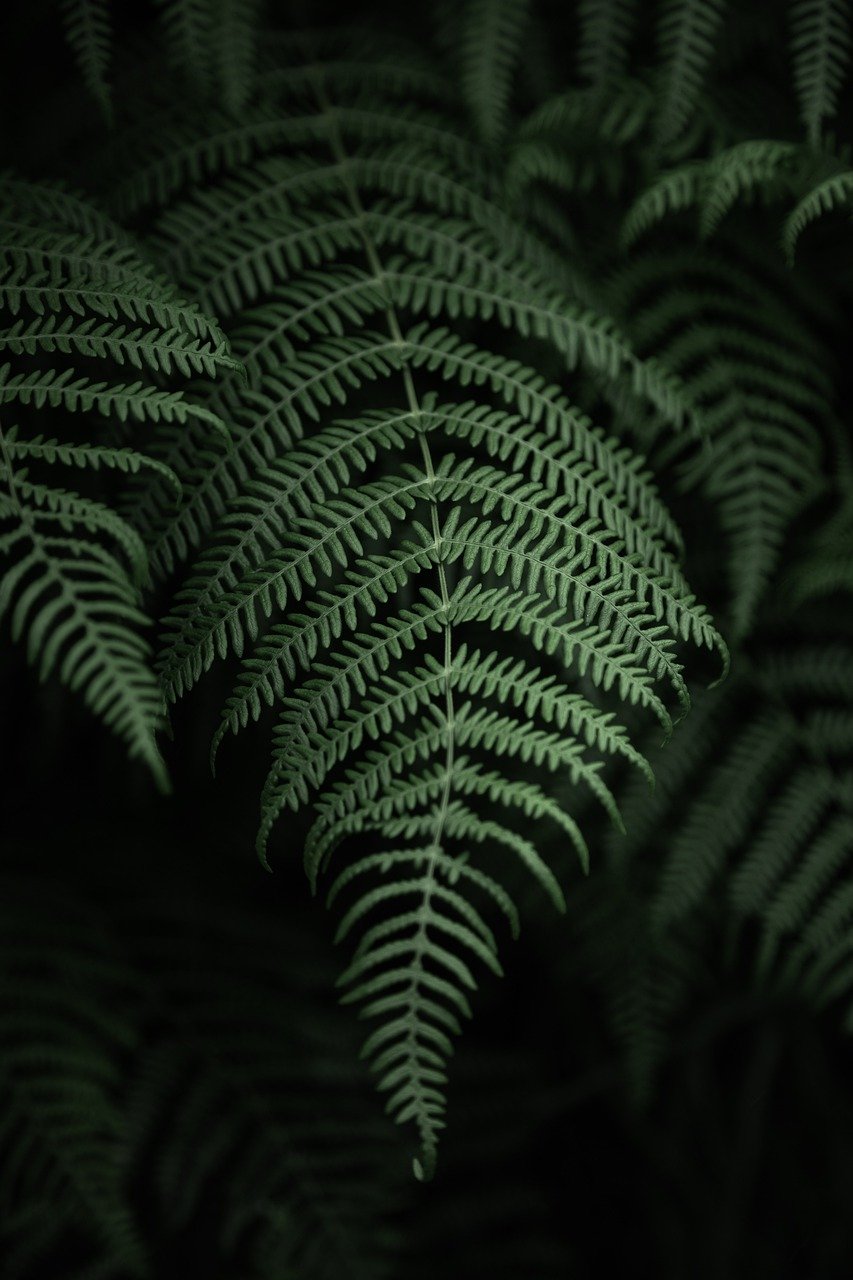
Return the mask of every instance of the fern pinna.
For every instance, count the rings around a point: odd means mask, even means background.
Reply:
[[[140,491],[154,563],[169,572],[199,542],[205,544],[168,618],[159,669],[169,697],[184,695],[216,661],[234,652],[242,663],[213,745],[276,707],[273,762],[263,790],[258,850],[265,863],[272,829],[283,812],[312,806],[304,863],[313,886],[343,841],[358,835],[351,858],[339,862],[328,899],[344,909],[338,938],[360,937],[340,985],[376,1025],[364,1047],[396,1119],[414,1124],[422,1145],[415,1172],[430,1174],[443,1121],[445,1061],[475,985],[475,965],[500,972],[489,904],[517,930],[517,910],[497,872],[501,853],[520,859],[559,909],[564,893],[536,844],[536,824],[552,824],[587,863],[582,831],[530,771],[556,770],[592,793],[615,822],[620,818],[602,767],[610,756],[649,770],[607,702],[644,707],[669,731],[673,708],[689,704],[679,646],[725,648],[678,568],[678,534],[640,460],[592,425],[556,382],[579,366],[652,407],[675,431],[701,429],[678,381],[636,356],[611,322],[578,306],[561,289],[561,265],[502,209],[497,181],[456,123],[443,86],[400,53],[375,53],[354,66],[338,47],[290,38],[274,48],[280,64],[260,73],[256,114],[238,127],[224,118],[213,135],[184,126],[116,191],[115,204],[127,217],[155,216],[150,242],[183,286],[224,320],[250,385],[231,379],[205,403],[230,428],[228,444],[191,430],[161,437],[160,455],[184,482],[184,500],[169,510],[156,483]],[[520,337],[547,374],[500,351],[504,332]],[[524,645],[524,657],[502,651],[505,632]],[[180,191],[184,198],[157,214],[158,205]]]
[[[28,655],[44,679],[53,674],[81,693],[89,707],[126,741],[130,754],[144,761],[163,785],[166,777],[156,740],[165,707],[140,629],[148,623],[141,609],[141,589],[148,579],[147,553],[137,528],[108,504],[68,487],[66,478],[106,471],[128,474],[155,471],[175,498],[178,481],[167,466],[124,442],[127,427],[173,421],[181,431],[191,419],[224,434],[225,428],[207,408],[164,381],[236,368],[221,330],[141,258],[130,238],[92,205],[68,191],[7,176],[0,181],[0,228],[4,259],[0,287],[4,326],[0,332],[0,616],[9,613],[13,640],[26,637]],[[101,423],[101,434],[87,441],[71,425],[80,414]],[[130,380],[114,370],[131,369]]]

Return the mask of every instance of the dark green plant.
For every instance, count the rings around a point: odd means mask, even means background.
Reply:
[[[313,893],[323,882],[349,957],[335,985],[371,1026],[361,1050],[392,1118],[415,1132],[417,1178],[434,1174],[457,1032],[512,957],[508,942],[530,921],[560,990],[586,992],[613,1056],[601,1077],[639,1117],[654,1107],[659,1083],[719,982],[739,985],[755,1025],[783,1004],[849,1022],[850,816],[850,485],[843,324],[849,305],[849,142],[837,135],[849,97],[850,8],[845,0],[793,0],[782,23],[718,0],[552,4],[473,0],[407,15],[378,3],[356,14],[247,0],[158,0],[133,14],[91,0],[44,5],[83,140],[66,143],[34,112],[0,182],[0,615],[40,676],[76,696],[166,786],[195,788],[205,738],[221,796],[260,792],[258,857],[274,870],[300,854]],[[51,1015],[51,990],[86,957],[87,923],[55,937],[64,960],[42,960],[50,913],[28,889],[8,972],[24,999],[3,1025],[3,1069],[30,1100],[3,1129],[13,1275],[67,1245],[81,1274],[143,1274],[215,1216],[215,1275],[382,1275],[415,1265],[399,1241],[397,1143],[370,1110],[327,1116],[339,1025],[289,1073],[267,951],[218,899],[202,970],[187,972],[160,904],[153,939],[125,907],[103,973]],[[327,1032],[322,991],[312,983],[303,1024],[294,1009],[293,1049]],[[720,1275],[738,1244],[732,1208],[712,1257]],[[755,1072],[775,1058],[776,1034],[760,1032]],[[57,1125],[44,1153],[32,1138],[47,1108]],[[258,721],[273,737],[265,781],[255,732]],[[569,1265],[564,1250],[542,1248],[541,1272]],[[47,1066],[43,1086],[23,1078],[29,1053]],[[161,630],[153,655],[143,630],[156,616]]]

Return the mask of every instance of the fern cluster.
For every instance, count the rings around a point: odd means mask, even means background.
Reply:
[[[543,0],[438,0],[408,17],[379,3],[353,14],[240,0],[156,0],[132,16],[98,0],[46,4],[86,140],[72,148],[34,119],[31,163],[0,176],[0,618],[63,710],[81,702],[165,788],[209,754],[217,795],[260,794],[256,853],[274,871],[300,856],[312,894],[322,889],[347,957],[335,986],[369,1026],[361,1050],[391,1118],[416,1137],[415,1177],[428,1182],[436,1167],[457,1037],[527,920],[555,943],[544,964],[593,1000],[616,1056],[604,1080],[625,1084],[633,1108],[651,1107],[684,1023],[718,980],[742,981],[748,1009],[781,1000],[850,1029],[851,805],[850,661],[851,497],[843,329],[851,283],[843,222],[853,184],[844,124],[851,35],[847,0],[792,0],[776,27],[722,0],[582,0],[560,12]],[[157,1170],[146,1192],[171,1240],[217,1204],[217,1250],[233,1274],[308,1276],[391,1273],[368,1237],[391,1156],[364,1170],[344,1153],[348,1119],[312,1130],[310,1157],[292,1143],[288,1064],[274,997],[240,1011],[241,988],[274,989],[263,943],[227,926],[198,973],[160,950],[183,945],[159,912],[152,936],[132,911],[89,975],[85,939],[102,925],[76,916],[45,953],[44,924],[27,889],[19,952],[13,935],[9,983],[25,988],[21,1020],[10,1005],[1,1066],[20,1100],[0,1128],[8,1165],[12,1274],[27,1275],[85,1216],[94,1274],[150,1274],[157,1260],[133,1204],[133,1179]],[[343,1177],[330,1224],[310,1217],[332,1165]],[[50,992],[66,962],[82,992],[53,1017]],[[319,1116],[334,1079],[314,1088],[296,1063],[293,1088]],[[26,1079],[27,1054],[50,1064],[42,1081]],[[377,1117],[367,1144],[391,1141]]]

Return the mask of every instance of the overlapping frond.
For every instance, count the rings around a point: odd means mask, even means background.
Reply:
[[[662,761],[661,778],[667,794],[657,803],[656,825],[665,820],[670,831],[662,855],[650,917],[661,936],[690,922],[713,896],[723,896],[740,931],[757,924],[756,969],[760,981],[771,981],[820,1008],[844,1000],[843,1019],[849,1029],[851,988],[849,925],[853,904],[850,875],[853,867],[853,779],[849,766],[853,729],[850,708],[850,654],[845,646],[823,647],[800,646],[782,654],[765,655],[758,667],[710,698],[707,714],[698,713],[679,729],[683,750]],[[632,826],[632,842],[638,848],[649,840],[640,827]],[[647,807],[638,795],[638,811]]]
[[[96,209],[60,189],[42,188],[11,178],[0,184],[0,234],[6,244],[0,294],[5,322],[0,339],[0,457],[3,575],[0,581],[0,614],[9,618],[13,640],[25,640],[29,659],[43,678],[53,675],[80,694],[89,706],[165,784],[165,773],[155,738],[163,719],[163,699],[150,666],[140,588],[148,579],[147,554],[137,529],[107,504],[57,483],[56,474],[75,470],[82,481],[99,469],[156,475],[175,499],[178,481],[167,465],[108,438],[83,442],[72,433],[55,437],[78,415],[127,425],[171,422],[181,429],[190,421],[225,434],[221,420],[184,392],[153,380],[236,369],[221,331],[154,271]],[[116,379],[114,366],[130,366],[147,378]],[[83,367],[59,363],[67,355]]]
[[[659,175],[635,200],[624,221],[622,232],[623,244],[628,247],[664,219],[694,208],[698,211],[698,230],[703,237],[711,236],[735,206],[754,202],[793,197],[806,179],[807,172],[814,169],[815,160],[795,144],[773,139],[751,139],[726,148],[708,160],[690,160]]]
[[[801,509],[821,488],[822,431],[832,419],[832,379],[820,366],[820,348],[809,328],[785,302],[784,280],[773,281],[742,263],[730,252],[667,249],[639,254],[623,272],[618,284],[640,341],[661,352],[685,380],[701,409],[708,434],[706,446],[685,460],[682,476],[689,489],[700,487],[708,495],[729,541],[727,560],[733,633],[739,636],[750,630],[759,604],[776,570],[786,534]]]

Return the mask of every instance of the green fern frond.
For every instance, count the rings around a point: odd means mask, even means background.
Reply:
[[[853,734],[849,653],[847,648],[798,647],[779,655],[771,654],[714,697],[679,729],[684,750],[662,758],[658,772],[665,796],[652,802],[643,826],[632,823],[634,849],[652,840],[661,822],[668,822],[673,832],[661,857],[650,919],[662,939],[695,925],[704,904],[716,896],[728,900],[735,928],[747,937],[756,923],[760,932],[754,952],[756,979],[823,1007],[845,999],[844,1018],[849,1026],[852,989],[846,928],[853,910],[850,875],[853,848],[853,783],[849,763]],[[639,792],[625,816],[641,818],[647,803]],[[745,720],[738,714],[745,705],[751,709]]]
[[[495,147],[501,142],[507,131],[512,82],[528,17],[529,0],[469,0],[465,5],[459,38],[458,56],[460,61],[462,92],[478,137],[486,146]]]
[[[36,231],[43,233],[51,228],[77,232],[81,237],[89,236],[105,242],[132,245],[132,238],[101,210],[81,194],[62,183],[44,181],[32,182],[9,170],[4,170],[0,175],[0,205],[5,219],[11,217],[30,223]]]
[[[613,84],[625,73],[629,47],[636,18],[634,0],[580,0],[578,11],[580,30],[577,60],[580,77],[597,89]]]
[[[768,140],[758,140],[741,143],[719,154],[708,164],[701,201],[700,216],[700,233],[707,238],[715,232],[725,216],[739,203],[759,195],[765,198],[772,195],[775,188],[782,188],[794,171],[799,158],[797,148],[790,144]]]
[[[180,390],[139,380],[127,383],[113,379],[112,366],[129,365],[150,376],[213,374],[238,369],[221,330],[158,275],[98,211],[66,192],[11,180],[0,183],[6,265],[0,291],[3,306],[14,318],[0,332],[0,350],[17,361],[0,363],[0,404],[13,405],[21,416],[18,425],[3,424],[0,452],[3,575],[0,579],[0,613],[9,617],[12,640],[26,640],[28,655],[43,679],[55,674],[127,743],[129,753],[147,763],[161,787],[166,785],[166,772],[155,738],[164,721],[163,699],[149,664],[149,647],[138,631],[147,624],[141,608],[140,585],[148,581],[148,556],[136,527],[107,504],[53,484],[52,467],[75,467],[82,479],[104,467],[128,474],[150,472],[174,499],[180,483],[171,468],[128,447],[56,436],[36,429],[44,423],[63,427],[78,414],[123,424],[172,422],[181,430],[190,422],[226,434],[226,425]],[[108,377],[95,378],[50,360],[67,355],[86,358]],[[119,316],[143,323],[130,328]]]
[[[827,486],[822,497],[830,509],[830,514],[814,532],[790,567],[784,583],[784,598],[789,607],[796,610],[816,606],[821,600],[842,599],[853,590],[853,501],[851,495],[848,459],[835,457],[836,486]]]
[[[4,1268],[10,1277],[34,1275],[57,1252],[82,1266],[137,1277],[148,1275],[147,1262],[124,1184],[123,1131],[118,1095],[122,1058],[136,1048],[135,1028],[128,1009],[135,997],[132,974],[116,952],[95,913],[82,910],[65,895],[61,904],[48,900],[43,883],[27,892],[5,883],[2,938],[3,980],[0,990],[0,1074],[3,1080],[4,1103],[0,1127],[3,1173],[0,1190]]]
[[[161,477],[180,495],[180,485],[174,473],[163,463],[152,457],[126,448],[81,444],[70,444],[54,439],[45,439],[39,436],[21,439],[16,428],[8,428],[5,432],[5,448],[9,459],[26,461],[43,460],[49,464],[60,463],[66,466],[97,471],[102,467],[117,470],[126,474],[137,474],[144,469],[150,469]]]
[[[789,262],[793,264],[799,239],[806,228],[824,214],[840,209],[846,211],[850,210],[850,198],[853,193],[853,171],[845,170],[826,177],[804,195],[800,199],[785,221],[782,239],[783,250]]]
[[[685,644],[726,651],[678,567],[679,536],[638,460],[614,443],[536,370],[465,337],[469,321],[546,348],[566,371],[583,368],[676,426],[697,426],[692,401],[666,370],[637,356],[610,320],[565,298],[548,269],[549,253],[504,210],[479,152],[441,118],[392,109],[383,97],[405,89],[388,83],[351,107],[349,83],[317,65],[285,86],[295,103],[272,125],[300,154],[229,172],[249,157],[221,136],[157,163],[139,189],[143,200],[165,199],[178,183],[220,166],[222,187],[190,198],[158,220],[158,250],[182,263],[182,284],[235,319],[235,345],[253,380],[247,388],[233,380],[205,403],[230,426],[230,450],[169,433],[163,454],[188,493],[178,512],[153,521],[155,564],[167,569],[201,541],[203,549],[167,621],[160,667],[167,694],[178,697],[231,653],[242,663],[213,745],[275,707],[273,761],[262,795],[258,848],[263,860],[280,814],[310,806],[315,816],[304,855],[312,884],[348,836],[370,831],[389,852],[341,865],[341,886],[361,886],[344,917],[339,936],[361,935],[342,985],[376,1027],[364,1049],[395,1119],[412,1124],[420,1137],[419,1176],[431,1173],[444,1111],[444,1061],[469,1004],[478,964],[498,973],[497,940],[480,909],[498,903],[514,923],[517,912],[499,878],[476,864],[486,844],[519,861],[560,908],[564,898],[551,867],[517,825],[525,817],[556,824],[586,866],[589,851],[578,825],[531,776],[550,771],[592,797],[616,825],[621,819],[603,766],[609,757],[647,767],[604,702],[610,696],[653,712],[665,727],[689,702],[680,655]],[[410,125],[413,154],[438,157],[436,173],[399,166],[401,128]],[[509,662],[499,643],[510,632],[528,649]],[[479,812],[485,801],[506,808],[506,823]]]
[[[663,253],[650,249],[626,268],[617,287],[631,309],[631,299],[643,300],[635,315],[635,332],[681,374],[700,410],[707,430],[707,447],[685,461],[682,476],[686,487],[701,486],[711,499],[730,542],[729,571],[733,633],[742,636],[752,626],[756,610],[779,561],[784,537],[797,515],[819,490],[822,443],[816,425],[832,422],[832,381],[816,362],[814,337],[806,324],[787,313],[783,280],[768,285],[764,273],[744,269],[727,253],[669,249]]]
[[[795,144],[770,139],[741,142],[720,152],[709,160],[691,160],[663,174],[646,188],[629,210],[622,229],[623,244],[628,247],[665,218],[695,207],[699,210],[699,233],[705,238],[713,235],[727,214],[737,205],[760,199],[770,201],[794,192],[805,168],[813,167],[813,158],[803,155],[802,149]]]
[[[767,714],[750,723],[730,745],[723,765],[717,768],[691,807],[689,819],[673,841],[660,878],[660,886],[653,910],[655,924],[661,929],[681,918],[700,903],[746,836],[756,815],[756,805],[771,787],[772,780],[788,761],[791,749],[786,718],[779,715]]]
[[[145,572],[138,559],[145,551],[134,546],[135,536],[110,510],[53,489],[32,486],[16,477],[8,463],[1,472],[12,499],[2,510],[5,530],[0,537],[0,552],[13,563],[0,582],[0,616],[9,615],[13,641],[26,637],[28,658],[37,665],[42,679],[56,672],[67,687],[80,692],[95,714],[126,741],[130,755],[145,761],[162,787],[166,785],[165,769],[154,739],[163,722],[163,700],[147,661],[150,648],[136,631],[147,622],[139,607],[138,590],[122,565],[91,538],[102,533],[128,540],[136,553],[136,578]]]
[[[245,108],[254,88],[258,15],[259,7],[258,0],[214,0],[210,21],[210,34],[214,72],[214,83],[222,96],[222,102],[227,110],[236,114]]]
[[[615,194],[625,185],[630,148],[645,131],[654,108],[654,96],[646,83],[626,77],[609,86],[605,98],[597,87],[569,90],[547,99],[524,119],[514,132],[505,173],[505,182],[510,195],[517,204],[525,195],[528,206],[538,183],[565,194],[586,194],[600,186]],[[587,287],[587,296],[595,293]]]
[[[211,70],[209,52],[211,6],[208,0],[156,0],[164,33],[167,54],[176,67],[187,76],[196,87],[202,90],[209,88]]]
[[[109,75],[112,58],[112,34],[109,0],[60,0],[61,11],[66,38],[73,52],[85,86],[98,105],[108,123],[112,118],[112,95],[109,83]]]
[[[845,0],[792,0],[790,11],[791,45],[795,80],[802,118],[810,144],[815,146],[819,143],[824,121],[834,115],[838,96],[849,65],[851,45],[849,25],[849,7]]]
[[[658,111],[658,137],[665,146],[676,140],[688,123],[702,89],[707,70],[715,49],[715,40],[726,10],[725,0],[663,0],[657,28],[657,40],[660,58],[663,64],[663,90]]]
[[[706,162],[693,160],[663,174],[648,186],[636,200],[628,212],[622,227],[622,244],[627,248],[657,224],[667,217],[693,207],[698,201],[703,186],[706,170]]]

